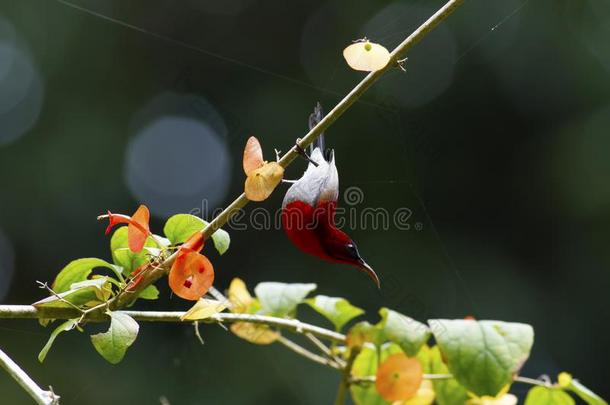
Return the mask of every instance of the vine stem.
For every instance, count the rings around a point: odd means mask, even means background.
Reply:
[[[351,383],[351,373],[353,365],[357,357],[361,350],[360,348],[352,348],[349,355],[346,365],[343,369],[342,378],[340,383],[338,389],[335,401],[335,405],[342,405],[345,403],[346,395]]]
[[[310,333],[320,338],[339,343],[345,343],[345,335],[295,319],[290,319],[254,314],[224,313],[218,313],[198,322],[206,322],[226,323],[245,322],[262,324],[287,330],[301,334]],[[38,319],[42,318],[53,319],[75,319],[81,316],[80,312],[72,308],[47,308],[42,312],[32,305],[0,305],[0,319]],[[186,323],[193,321],[182,321],[181,317],[187,312],[179,311],[119,311],[138,321]],[[86,316],[86,321],[93,322],[107,322],[109,318],[105,313],[93,313]]]
[[[51,391],[47,391],[40,388],[32,378],[16,363],[3,351],[0,348],[0,364],[7,372],[12,377],[16,380],[19,384],[34,400],[37,404],[48,405],[58,404],[59,397]]]

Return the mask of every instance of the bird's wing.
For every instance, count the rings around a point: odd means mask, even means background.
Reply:
[[[307,169],[301,178],[294,183],[288,190],[284,198],[282,206],[284,207],[291,202],[296,201],[302,201],[315,208],[323,193],[326,199],[333,196],[329,191],[332,188],[330,184],[336,184],[337,192],[334,194],[338,194],[338,177],[334,163],[334,158],[330,164],[325,160],[319,148],[316,148],[311,154],[310,158],[318,164],[318,167],[309,162]]]

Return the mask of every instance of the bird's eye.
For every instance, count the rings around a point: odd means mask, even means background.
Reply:
[[[356,246],[352,243],[348,243],[346,246],[346,249],[349,255],[354,258],[358,258],[359,257],[359,253]]]

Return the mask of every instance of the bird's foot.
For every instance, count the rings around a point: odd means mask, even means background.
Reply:
[[[303,158],[311,163],[315,166],[318,167],[318,163],[311,159],[311,158],[306,152],[300,145],[299,143],[302,139],[298,138],[295,144],[295,149],[298,154]]]

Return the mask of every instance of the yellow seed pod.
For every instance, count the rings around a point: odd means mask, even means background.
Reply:
[[[343,52],[343,56],[350,67],[355,70],[368,72],[380,70],[388,64],[390,60],[390,53],[386,48],[378,44],[366,40],[354,43],[345,48]]]
[[[252,201],[262,201],[268,198],[275,188],[281,181],[283,177],[284,171],[283,167],[276,162],[266,162],[263,166],[251,172],[247,177],[245,184],[245,193],[247,198]]]
[[[244,149],[243,158],[243,169],[247,177],[252,171],[262,166],[264,163],[263,155],[261,146],[257,138],[252,135],[248,140]]]
[[[260,325],[248,322],[238,322],[231,325],[230,330],[239,337],[251,343],[262,345],[267,345],[272,343],[279,338],[279,334],[265,325]]]
[[[234,278],[231,282],[228,291],[228,298],[232,306],[231,311],[237,313],[243,313],[247,311],[253,299],[248,291],[244,281],[238,278]]]

